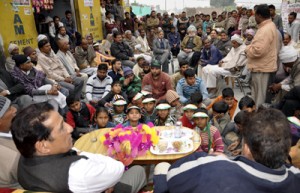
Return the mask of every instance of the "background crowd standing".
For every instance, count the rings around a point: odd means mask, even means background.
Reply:
[[[71,150],[74,141],[84,134],[96,129],[110,128],[120,124],[134,127],[141,123],[151,122],[158,126],[172,125],[179,121],[186,127],[193,129],[199,133],[202,142],[196,153],[183,159],[171,166],[166,163],[158,164],[154,172],[154,185],[156,192],[196,192],[222,192],[226,187],[232,192],[272,192],[297,192],[299,188],[299,170],[290,165],[300,166],[289,157],[290,145],[297,145],[300,131],[300,63],[298,47],[300,24],[296,21],[297,13],[289,13],[287,26],[283,27],[282,18],[276,14],[274,5],[256,5],[253,10],[240,7],[230,12],[199,14],[188,17],[184,11],[180,15],[154,12],[138,19],[133,12],[125,12],[119,1],[113,4],[110,0],[101,2],[103,23],[106,39],[94,42],[92,34],[83,37],[76,31],[71,12],[65,11],[65,18],[54,17],[45,19],[49,26],[48,33],[38,35],[38,48],[26,47],[21,51],[16,44],[9,44],[8,51],[9,55],[0,70],[0,149],[2,157],[0,161],[0,187],[17,187],[35,191],[72,192],[110,192],[114,191],[137,192],[146,185],[146,175],[142,166],[133,166],[125,171],[122,163],[105,156]],[[220,88],[219,82],[225,81],[225,77],[238,74],[244,86],[251,86],[251,96],[244,96],[239,102],[236,98],[232,88]],[[245,181],[242,189],[228,181],[219,186],[213,186],[216,182],[233,178]],[[179,70],[174,72],[173,58],[178,58]],[[222,152],[230,158],[219,156]],[[236,115],[236,109],[241,110]]]

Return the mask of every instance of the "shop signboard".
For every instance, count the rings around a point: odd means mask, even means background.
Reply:
[[[30,0],[0,0],[0,20],[1,24],[0,29],[0,33],[4,41],[4,48],[7,54],[7,50],[9,43],[17,44],[20,48],[21,51],[23,47],[30,46],[36,49],[37,45],[37,33],[34,19],[33,10],[30,3]]]
[[[79,23],[78,28],[84,38],[87,35],[92,34],[94,39],[95,40],[99,40],[103,39],[102,28],[101,16],[100,11],[100,1],[98,0],[78,0],[77,3],[78,12],[77,12],[79,20]]]

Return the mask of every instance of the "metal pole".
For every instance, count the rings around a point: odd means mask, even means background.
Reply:
[[[165,0],[165,11],[167,11],[167,0]]]

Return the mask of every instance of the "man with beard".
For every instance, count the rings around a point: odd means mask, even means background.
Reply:
[[[228,37],[228,36],[225,31],[223,31],[219,34],[221,34],[221,39],[217,42],[215,46],[218,48],[221,53],[223,58],[226,57],[226,56],[230,51],[232,47],[231,41]]]
[[[158,101],[164,99],[165,99],[165,95],[168,90],[173,90],[170,77],[167,73],[161,72],[161,65],[157,60],[153,60],[151,64],[151,73],[146,74],[143,79],[142,84],[142,91],[145,87],[153,89],[151,91],[153,95],[153,98],[157,99]]]
[[[112,78],[111,77],[107,75],[108,68],[107,64],[100,64],[98,67],[97,74],[92,75],[88,80],[86,88],[86,97],[88,101],[92,104],[96,105],[98,102],[100,100],[107,94],[111,91]]]

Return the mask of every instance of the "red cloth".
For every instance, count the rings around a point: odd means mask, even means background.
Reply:
[[[66,115],[66,122],[74,128],[76,127],[73,115],[72,114],[70,111],[71,110],[69,110]],[[87,103],[86,104],[86,105],[90,113],[90,122],[93,122],[93,118],[96,111],[94,107],[91,105]]]
[[[185,115],[184,113],[182,117],[180,120],[182,122],[182,126],[187,127],[191,129],[193,129],[195,127],[194,123],[191,123],[191,122]]]
[[[165,99],[165,95],[168,90],[174,90],[171,83],[171,79],[169,75],[163,72],[161,72],[158,79],[156,80],[153,79],[152,76],[151,72],[144,76],[142,83],[142,89],[144,89],[144,87],[150,85],[152,89],[152,92],[153,98],[157,99],[158,101],[162,99]]]

